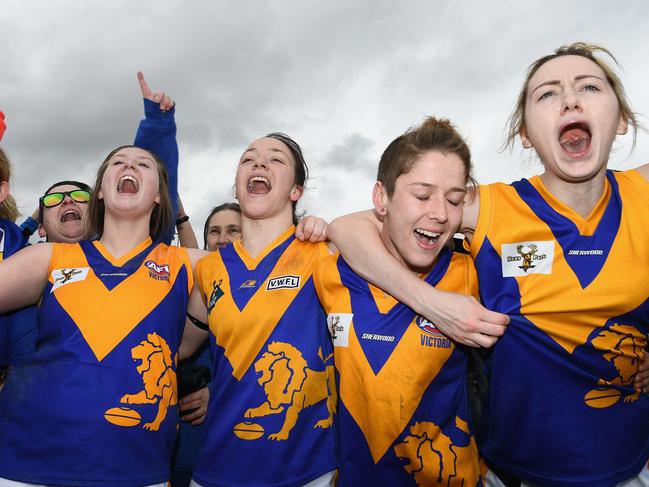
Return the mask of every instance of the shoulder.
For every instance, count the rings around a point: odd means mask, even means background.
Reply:
[[[635,170],[643,176],[645,180],[649,181],[649,163],[647,163],[636,168]]]

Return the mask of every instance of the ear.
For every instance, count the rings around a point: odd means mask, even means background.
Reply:
[[[623,135],[627,133],[628,129],[628,121],[626,117],[622,114],[620,114],[619,121],[616,133],[618,135]]]
[[[39,224],[37,231],[39,236],[39,237],[44,238],[48,235],[47,234],[42,224]]]
[[[160,204],[160,193],[157,193],[154,199],[154,203],[159,204]]]
[[[101,189],[100,188],[97,194],[97,199],[99,200],[103,200],[104,196],[103,198],[103,193]]]
[[[527,135],[527,130],[525,126],[524,126],[519,130],[519,134],[521,141],[522,144],[525,149],[529,149],[533,147],[533,145]]]
[[[0,203],[4,201],[8,195],[9,193],[9,185],[7,181],[4,181],[0,182]]]
[[[290,196],[290,200],[293,202],[297,202],[302,196],[304,191],[303,187],[298,185],[294,185],[291,191]]]
[[[380,216],[385,216],[387,213],[387,208],[386,208],[388,200],[387,192],[381,181],[377,181],[374,186],[372,194],[372,200],[375,208],[377,212]]]

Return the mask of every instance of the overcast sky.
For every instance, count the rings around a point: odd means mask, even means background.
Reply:
[[[341,214],[368,207],[379,156],[390,141],[427,115],[447,116],[459,127],[471,146],[478,182],[510,181],[538,173],[542,169],[531,154],[517,145],[512,152],[499,153],[505,123],[530,63],[560,45],[580,40],[602,44],[615,53],[633,110],[649,116],[649,1],[617,1],[384,1],[380,0],[264,1],[58,1],[2,0],[0,7],[0,109],[5,112],[8,129],[2,142],[14,165],[15,175],[12,190],[24,215],[32,212],[39,196],[52,181],[77,178],[92,183],[98,165],[112,148],[132,141],[143,110],[135,71],[141,68],[153,89],[163,89],[175,99],[180,157],[180,191],[195,229],[199,230],[210,207],[233,198],[232,187],[237,160],[250,141],[271,131],[287,132],[302,145],[312,176],[301,207],[329,220]],[[648,160],[649,135],[640,132],[635,152],[631,153],[631,135],[621,139],[609,165],[628,169]]]

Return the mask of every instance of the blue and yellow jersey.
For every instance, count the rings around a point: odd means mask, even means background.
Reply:
[[[437,330],[434,325],[380,290],[370,285],[352,271],[340,256],[332,255],[323,261],[316,274],[316,288],[327,313],[328,325],[333,338],[336,373],[339,393],[339,447],[340,451],[339,486],[402,486],[409,485],[470,486],[481,485],[477,447],[473,437],[465,383],[468,361],[465,352]],[[446,248],[440,255],[433,270],[423,279],[440,290],[477,295],[477,276],[469,255],[453,254]]]
[[[209,402],[203,448],[193,478],[203,487],[240,486],[300,486],[336,468],[333,352],[324,314],[315,291],[312,274],[317,262],[327,254],[326,244],[302,243],[293,237],[295,227],[291,227],[255,258],[250,258],[239,241],[201,259],[196,268],[197,283],[207,305],[213,358],[213,385]]]
[[[126,486],[139,487],[166,481],[178,423],[175,367],[189,293],[193,284],[190,261],[184,249],[153,243],[149,239],[122,257],[114,259],[98,241],[53,245],[48,282],[43,295],[39,319],[38,348],[29,363],[13,369],[0,396],[0,477],[36,484],[76,486]]]
[[[609,486],[636,476],[649,458],[649,398],[632,387],[647,341],[649,314],[649,183],[636,171],[616,173],[608,171],[605,193],[588,218],[583,218],[554,198],[544,187],[539,176],[511,184],[483,185],[480,190],[480,215],[471,248],[478,272],[482,299],[486,307],[509,315],[512,320],[504,336],[496,344],[492,358],[490,394],[484,411],[484,443],[480,453],[497,466],[534,484],[558,486]]]

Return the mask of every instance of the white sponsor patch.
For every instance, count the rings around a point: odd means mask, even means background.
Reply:
[[[345,313],[333,313],[327,315],[327,325],[335,347],[348,347],[348,338],[353,314]]]
[[[292,275],[287,275],[285,276],[280,276],[275,278],[269,279],[267,283],[266,290],[269,291],[280,289],[284,289],[297,288],[300,286],[300,277]]]
[[[3,253],[4,249],[4,230],[0,228],[0,254]]]
[[[540,274],[550,274],[552,270],[552,266],[554,255],[554,241],[539,241],[535,242],[521,242],[501,245],[501,260],[503,277],[512,277],[523,276],[535,273]]]
[[[52,271],[52,275],[53,285],[50,292],[52,292],[56,289],[62,286],[70,283],[82,281],[86,279],[90,268],[86,267],[84,268],[73,268],[57,269]]]

